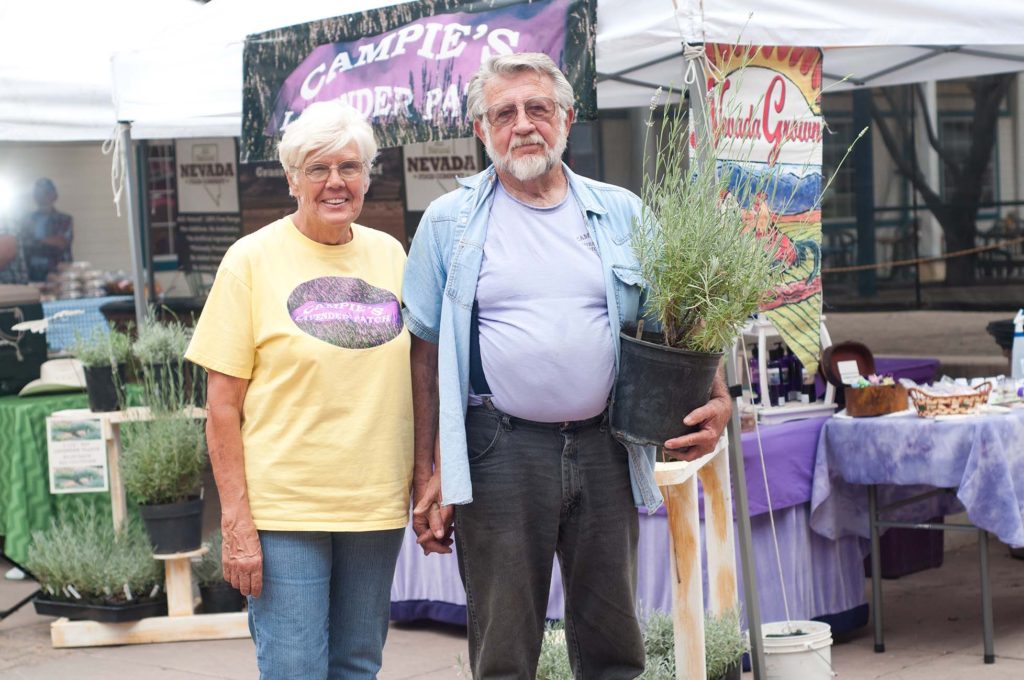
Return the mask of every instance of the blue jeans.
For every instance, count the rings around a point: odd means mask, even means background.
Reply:
[[[541,647],[554,557],[558,556],[565,593],[565,627],[569,658],[576,678],[591,680],[626,680],[642,674],[645,664],[643,642],[636,611],[638,515],[632,499],[627,452],[609,433],[606,422],[600,417],[579,423],[551,424],[518,420],[491,407],[469,407],[466,423],[474,501],[455,507],[457,554],[467,599],[470,666],[477,680],[528,680],[535,677]]]
[[[261,680],[335,680],[374,679],[381,666],[382,652],[388,629],[391,586],[404,529],[362,532],[319,532],[259,531],[263,556],[263,590],[259,598],[249,597],[249,625],[256,648]]]

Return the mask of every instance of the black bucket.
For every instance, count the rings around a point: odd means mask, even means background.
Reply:
[[[622,440],[633,443],[660,446],[667,440],[697,431],[699,427],[683,425],[683,420],[691,411],[707,403],[722,353],[701,353],[669,347],[659,343],[661,334],[644,333],[641,341],[623,331],[620,335],[621,346],[619,370],[612,393],[610,416],[612,431]]]
[[[212,613],[229,613],[241,611],[246,603],[245,597],[236,589],[226,582],[222,582],[214,584],[199,586],[202,603],[202,612],[207,614]]]
[[[203,502],[201,498],[195,498],[183,502],[157,505],[140,505],[139,509],[156,554],[171,554],[196,550],[201,547],[202,524],[202,512]]]
[[[125,397],[124,389],[125,381],[124,364],[118,364],[116,378],[114,370],[109,365],[91,366],[85,366],[84,370],[90,410],[94,412],[107,412],[121,410]]]

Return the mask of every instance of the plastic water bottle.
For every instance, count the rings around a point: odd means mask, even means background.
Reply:
[[[1014,319],[1014,334],[1011,355],[1011,375],[1016,384],[1024,378],[1024,309],[1020,309]]]

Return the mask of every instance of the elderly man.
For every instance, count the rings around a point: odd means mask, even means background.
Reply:
[[[575,175],[560,161],[574,117],[572,88],[553,62],[543,54],[515,54],[495,58],[484,65],[469,84],[466,107],[494,165],[429,205],[411,246],[403,289],[407,326],[413,334],[412,359],[415,422],[414,525],[424,552],[449,552],[452,508],[460,571],[468,602],[470,663],[475,678],[534,678],[541,644],[554,555],[558,555],[564,587],[567,643],[577,678],[632,678],[645,668],[642,639],[635,608],[637,505],[653,510],[662,502],[651,473],[653,457],[636,448],[629,451],[610,434],[605,413],[618,362],[619,326],[636,322],[642,292],[629,234],[641,203],[631,192]],[[692,459],[713,449],[732,409],[722,379],[717,380],[711,401],[684,419],[701,430],[664,443],[681,458]]]

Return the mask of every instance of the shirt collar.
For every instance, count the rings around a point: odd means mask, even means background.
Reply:
[[[581,177],[572,172],[566,164],[562,162],[562,167],[567,179],[570,190],[584,211],[597,214],[606,214],[607,210],[599,202],[591,189]],[[468,177],[459,177],[455,179],[460,185],[470,189],[484,189],[489,192],[493,187],[493,183],[496,179],[496,172],[493,165],[489,165],[484,171]]]

